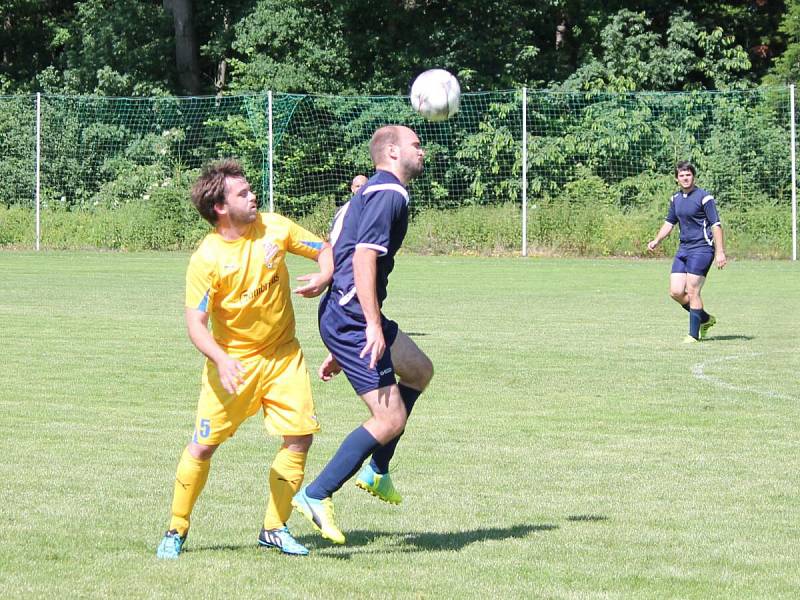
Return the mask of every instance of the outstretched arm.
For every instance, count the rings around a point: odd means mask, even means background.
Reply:
[[[309,274],[297,277],[297,281],[304,281],[308,284],[298,287],[293,292],[307,298],[316,297],[326,290],[332,279],[334,267],[332,249],[329,243],[325,242],[317,258],[320,269],[318,273]]]

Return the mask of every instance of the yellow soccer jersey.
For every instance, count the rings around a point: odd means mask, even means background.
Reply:
[[[316,260],[323,243],[321,239],[288,219],[273,213],[260,213],[244,236],[234,241],[227,241],[215,231],[207,235],[190,259],[186,277],[186,307],[208,312],[214,339],[228,353],[238,356],[246,356],[275,348],[295,338],[295,324],[288,271],[284,260],[287,252]]]

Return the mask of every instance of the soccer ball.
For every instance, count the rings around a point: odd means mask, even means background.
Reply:
[[[418,76],[412,84],[410,98],[413,109],[429,121],[443,121],[455,115],[459,109],[461,93],[458,81],[451,73],[443,69],[431,69],[425,71]]]

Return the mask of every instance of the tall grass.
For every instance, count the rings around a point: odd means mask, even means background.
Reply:
[[[89,211],[43,211],[42,216],[42,243],[45,248],[56,249],[172,250],[193,248],[208,230],[208,226],[180,199],[170,198],[163,202],[132,204],[115,209],[101,208]],[[531,206],[528,216],[528,246],[531,253],[537,255],[584,256],[648,256],[646,245],[663,222],[663,214],[656,210],[625,210],[605,205],[545,204]],[[509,204],[498,206],[471,206],[450,210],[424,210],[413,216],[405,244],[406,251],[420,254],[515,255],[521,250],[521,212],[518,206]],[[788,258],[791,254],[791,222],[789,212],[783,207],[764,205],[735,211],[723,209],[722,214],[730,255],[742,258]],[[0,247],[32,248],[35,240],[35,217],[31,210],[15,207],[8,209],[0,207]],[[331,205],[299,220],[303,225],[322,236],[327,232],[334,210]],[[659,251],[659,256],[671,254],[677,245],[677,229]]]

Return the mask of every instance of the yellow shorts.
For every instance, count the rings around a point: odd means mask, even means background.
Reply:
[[[242,422],[262,409],[265,429],[272,435],[285,436],[297,436],[315,433],[320,430],[311,393],[310,379],[302,351],[297,340],[293,340],[274,351],[239,359],[244,368],[243,380],[234,396],[222,387],[216,366],[212,361],[206,360],[202,381],[202,387],[198,404],[193,442],[204,445],[218,445],[233,435]]]

